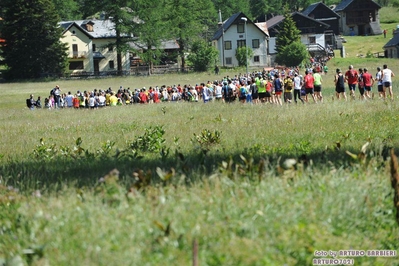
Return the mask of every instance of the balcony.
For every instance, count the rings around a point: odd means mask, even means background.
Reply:
[[[72,53],[70,52],[69,54],[69,58],[76,59],[83,59],[88,57],[88,52],[86,51],[73,51]]]
[[[364,17],[364,16],[362,17],[347,17],[346,22],[347,25],[361,25],[370,23],[370,21],[369,17]]]

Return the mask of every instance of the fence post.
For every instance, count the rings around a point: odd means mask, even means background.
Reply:
[[[196,239],[194,239],[193,242],[193,252],[192,265],[194,266],[198,266],[198,243]]]

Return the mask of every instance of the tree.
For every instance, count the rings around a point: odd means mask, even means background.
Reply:
[[[53,3],[56,8],[57,6],[56,10],[59,16],[62,21],[73,20],[77,20],[82,19],[82,14],[81,10],[84,10],[79,7],[79,3],[74,0],[52,0]]]
[[[250,0],[239,0],[241,1],[233,0],[212,0],[215,10],[221,10],[222,14],[226,19],[236,13],[241,12],[245,14],[250,15],[250,10],[251,6],[250,4]]]
[[[131,1],[129,0],[106,0],[97,2],[98,4],[97,10],[102,10],[105,16],[109,18],[114,24],[114,28],[116,36],[116,41],[111,45],[115,45],[117,53],[117,71],[118,75],[122,75],[123,71],[122,70],[122,53],[123,53],[131,49],[128,43],[132,39],[127,37],[132,33],[132,28],[135,23],[133,19],[133,12],[131,8],[129,8]]]
[[[209,68],[212,63],[214,63],[217,58],[218,54],[218,50],[211,46],[206,42],[202,40],[200,40],[193,43],[190,54],[189,53],[188,59],[191,63],[194,68],[194,71],[205,71]]]
[[[184,71],[185,65],[185,53],[189,51],[193,43],[197,40],[206,38],[208,30],[217,24],[217,14],[211,1],[212,0],[164,0],[167,1],[165,11],[167,15],[166,20],[169,24],[170,31],[179,44],[179,56],[181,59],[181,67]]]
[[[286,46],[294,42],[299,41],[300,41],[300,32],[296,26],[291,14],[289,12],[287,8],[285,8],[285,12],[284,16],[285,18],[281,24],[281,25],[278,30],[278,35],[276,41],[276,49],[279,54],[284,48]]]
[[[306,46],[299,41],[296,41],[286,46],[278,53],[276,57],[276,61],[281,65],[290,66],[296,66],[301,65],[301,64],[309,59],[309,54],[307,50]]]
[[[242,47],[237,48],[236,53],[236,58],[239,64],[239,66],[246,66],[247,62],[247,59],[252,58],[253,54],[253,50],[251,48],[244,46]]]
[[[154,0],[137,0],[133,6],[134,13],[137,20],[132,29],[133,34],[137,37],[134,41],[139,50],[138,51],[142,60],[149,65],[149,74],[152,74],[153,65],[159,63],[163,55],[161,48],[162,41],[171,39],[173,38],[168,31],[168,25],[165,21],[165,14],[159,11],[165,8],[162,1]]]
[[[77,3],[79,7],[79,11],[83,14],[81,14],[81,19],[85,19],[91,17],[96,14],[102,11],[102,6],[108,1],[104,0],[100,1],[84,0],[76,0]],[[61,0],[56,0],[59,1],[63,1]]]
[[[276,0],[272,1],[268,0],[250,0],[250,13],[254,19],[259,17],[262,16],[262,17],[268,14],[280,14],[282,9],[282,5],[283,5],[281,0]]]
[[[3,62],[6,66],[5,77],[9,79],[19,79],[36,78],[40,77],[44,74],[54,75],[58,75],[64,72],[66,66],[67,52],[66,44],[61,43],[62,30],[58,25],[59,17],[51,0],[1,0],[0,9],[4,9],[2,31],[2,36],[6,41],[5,45],[2,47],[4,60]]]

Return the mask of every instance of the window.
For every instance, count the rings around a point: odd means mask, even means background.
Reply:
[[[259,39],[253,39],[252,42],[252,48],[259,48],[260,46]]]
[[[244,40],[237,40],[237,48],[244,47],[246,46],[246,41]]]
[[[73,58],[77,58],[78,56],[78,45],[76,44],[72,44],[73,56]]]
[[[69,65],[69,70],[79,70],[84,69],[84,66],[83,61],[73,61],[75,62],[70,62]]]
[[[231,50],[232,49],[232,45],[231,41],[225,41],[224,45],[224,49],[227,50]]]
[[[225,58],[226,64],[227,65],[231,65],[232,63],[232,58],[231,57],[227,57]]]
[[[94,44],[92,44],[92,49],[94,53],[96,50],[96,45]]]
[[[76,35],[76,33],[74,29],[72,32],[72,35]]]
[[[109,67],[110,69],[114,69],[114,62],[115,61],[111,60],[109,62]]]
[[[254,56],[254,60],[253,58],[254,62],[260,62],[260,60],[259,56]]]
[[[316,37],[314,36],[310,36],[309,39],[309,44],[315,44],[316,42]]]
[[[108,51],[111,52],[115,51],[114,50],[114,49],[113,45],[109,45],[108,47]]]
[[[237,33],[244,33],[245,31],[244,24],[237,24]]]

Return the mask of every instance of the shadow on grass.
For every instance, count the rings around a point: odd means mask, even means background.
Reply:
[[[199,149],[185,154],[178,152],[172,152],[162,159],[158,154],[146,154],[140,159],[131,158],[127,156],[117,157],[113,155],[81,156],[77,158],[58,156],[50,160],[38,159],[33,158],[23,161],[10,160],[6,162],[3,157],[3,162],[0,166],[0,179],[5,185],[15,187],[23,191],[54,189],[60,188],[64,185],[70,185],[78,187],[92,187],[104,176],[114,169],[119,170],[121,183],[128,187],[140,182],[148,184],[163,184],[162,173],[172,179],[178,179],[188,185],[218,172],[231,177],[239,176],[253,178],[258,178],[266,173],[276,172],[286,159],[294,159],[298,163],[306,167],[310,165],[315,168],[332,167],[350,167],[357,163],[357,159],[342,150],[331,150],[315,151],[305,154],[295,154],[288,152],[281,152],[270,154],[247,150],[240,153],[234,153],[228,154],[215,151],[205,152]],[[382,167],[388,156],[390,147],[384,147],[377,150],[371,150],[366,156],[378,158]]]

